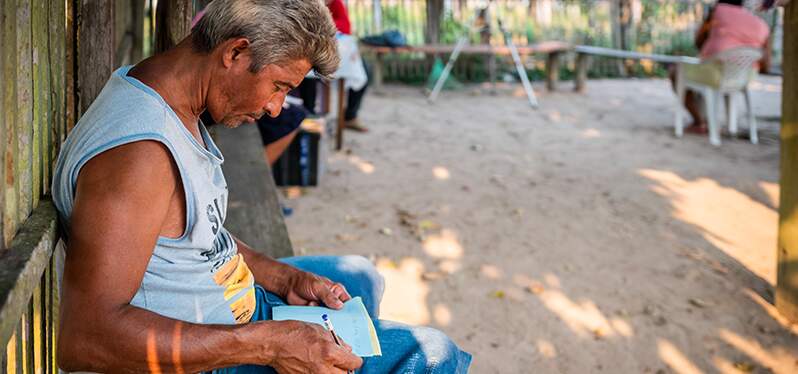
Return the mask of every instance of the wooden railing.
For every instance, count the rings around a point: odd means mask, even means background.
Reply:
[[[56,260],[53,255],[58,236],[56,212],[48,196],[53,168],[61,144],[81,113],[85,110],[105,83],[113,68],[122,63],[136,63],[142,55],[143,10],[148,0],[115,1],[111,0],[10,0],[0,2],[0,147],[0,350],[0,373],[58,373],[55,355],[59,289],[57,285]]]
[[[1,354],[0,370],[9,373],[56,373],[55,348],[58,295],[52,255],[57,237],[57,226],[55,209],[47,197],[52,172],[58,149],[75,114],[67,101],[71,87],[68,82],[68,53],[67,2],[60,0],[18,0],[1,2],[0,48],[2,55],[0,62],[0,202],[2,221],[0,259],[0,348],[4,348]]]
[[[0,341],[7,343],[2,362],[5,373],[58,373],[55,356],[58,303],[59,296],[55,268],[55,258],[53,254],[57,237],[57,227],[55,210],[50,200],[43,200],[22,226],[10,246],[0,259],[0,320]]]

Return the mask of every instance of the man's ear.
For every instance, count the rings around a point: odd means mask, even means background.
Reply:
[[[233,64],[241,59],[244,54],[249,54],[249,49],[250,43],[248,39],[244,38],[236,38],[227,41],[223,45],[223,55],[222,53],[223,64],[226,68],[230,68]]]

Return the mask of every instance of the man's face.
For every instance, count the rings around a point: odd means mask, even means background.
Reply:
[[[280,64],[267,65],[256,74],[249,71],[250,58],[248,53],[233,56],[231,63],[215,81],[209,91],[207,101],[207,109],[216,121],[228,127],[234,128],[244,123],[253,123],[265,114],[274,117],[279,115],[287,93],[301,82],[312,66],[305,60],[295,60]]]

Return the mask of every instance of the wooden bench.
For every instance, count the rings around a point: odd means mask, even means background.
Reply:
[[[224,225],[228,230],[253,248],[275,258],[291,256],[294,254],[278,198],[278,191],[273,179],[271,169],[264,157],[264,149],[257,127],[253,125],[244,125],[232,130],[222,126],[215,126],[213,132],[215,141],[225,158],[222,166],[228,186],[228,207]]]
[[[639,60],[648,60],[663,63],[679,63],[696,64],[700,63],[700,59],[695,57],[667,55],[646,53],[613,49],[609,48],[579,45],[574,48],[576,55],[576,73],[574,90],[578,92],[583,92],[586,86],[587,74],[592,56],[609,57],[613,58]]]
[[[394,48],[361,44],[361,51],[375,54],[375,61],[373,69],[373,82],[375,90],[379,91],[382,87],[384,78],[384,55],[392,53],[422,53],[428,55],[451,54],[456,46],[452,45],[427,45],[398,47]],[[559,77],[560,57],[565,53],[570,52],[573,48],[571,44],[557,41],[547,41],[536,44],[517,46],[518,51],[521,56],[533,54],[546,54],[546,85],[548,90],[555,90]],[[505,46],[496,46],[485,44],[478,45],[466,45],[462,50],[462,54],[495,55],[511,55],[510,48]]]

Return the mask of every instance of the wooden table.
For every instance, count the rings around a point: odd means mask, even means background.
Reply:
[[[646,53],[613,49],[609,48],[579,45],[574,48],[576,55],[576,73],[574,91],[583,92],[586,85],[587,73],[590,63],[591,56],[613,57],[621,59],[648,60],[664,63],[675,63],[696,64],[700,63],[700,59],[695,57]]]
[[[452,45],[427,45],[398,47],[394,48],[381,46],[360,45],[361,51],[374,53],[376,57],[373,72],[374,89],[378,91],[382,88],[384,76],[384,55],[391,53],[451,54],[456,46]],[[538,53],[547,55],[546,67],[547,90],[555,90],[559,76],[560,57],[565,53],[573,50],[573,46],[568,43],[557,41],[547,41],[539,43],[517,46],[518,52],[521,56]],[[467,45],[463,48],[461,53],[468,54],[495,55],[511,55],[510,47],[504,46],[496,46],[485,44],[478,45]]]

